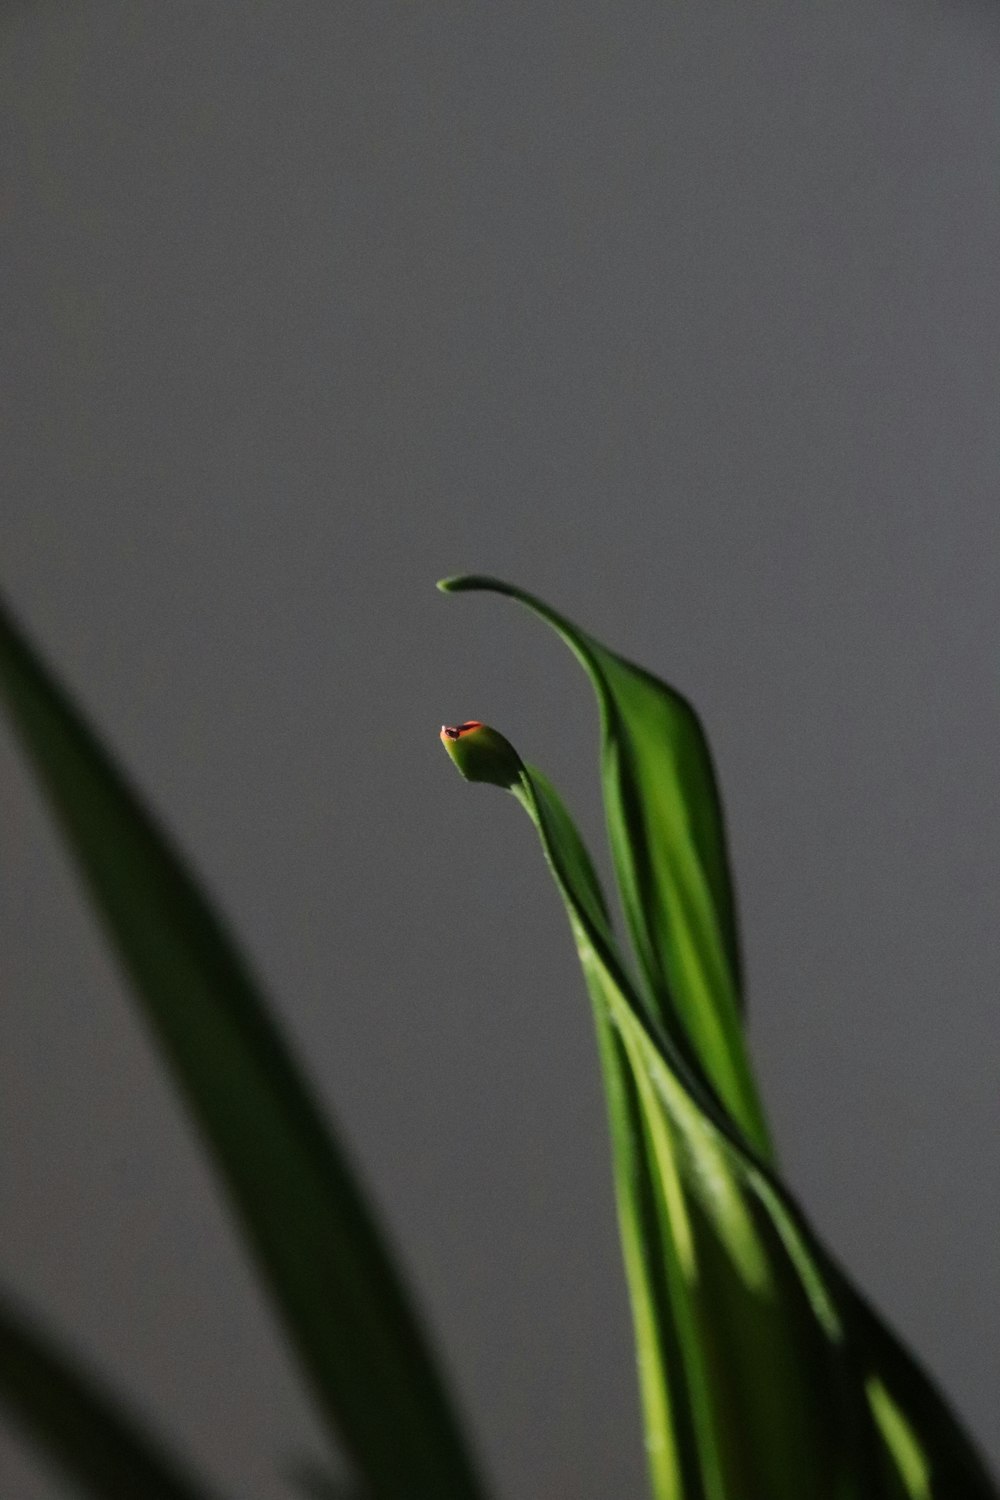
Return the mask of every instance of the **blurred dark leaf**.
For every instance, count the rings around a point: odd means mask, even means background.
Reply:
[[[0,610],[0,693],[155,1037],[225,1186],[232,1209],[323,1414],[378,1500],[475,1500],[480,1491],[441,1380],[380,1233],[348,1162],[336,1145],[242,957],[168,840],[7,614]]]

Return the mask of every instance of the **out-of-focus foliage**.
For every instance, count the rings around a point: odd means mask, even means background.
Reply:
[[[372,1500],[478,1500],[481,1492],[434,1362],[363,1194],[243,959],[170,843],[8,615],[0,609],[0,694],[128,978],[141,1011],[215,1165],[222,1188],[321,1415],[348,1453]],[[89,1493],[117,1500],[194,1500],[195,1491],[152,1471],[152,1458],[124,1415],[116,1422],[108,1396],[88,1398],[68,1369],[60,1387],[58,1357],[23,1325],[0,1323],[0,1394],[15,1416]],[[96,1444],[108,1454],[105,1468],[92,1461]],[[131,1480],[142,1461],[148,1477]]]

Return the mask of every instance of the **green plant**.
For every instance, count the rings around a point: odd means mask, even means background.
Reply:
[[[614,654],[531,595],[490,578],[468,577],[443,581],[445,592],[489,590],[518,600],[552,626],[581,662],[597,692],[602,728],[603,792],[614,870],[636,960],[633,973],[617,946],[604,897],[583,842],[552,784],[494,731],[472,723],[441,731],[447,748],[464,775],[506,785],[533,821],[565,906],[593,1005],[612,1131],[620,1226],[633,1309],[651,1473],[656,1500],[883,1500],[996,1495],[982,1463],[940,1397],[824,1250],[779,1176],[745,1045],[736,921],[721,809],[709,750],[696,714],[678,692]]]
[[[986,1500],[997,1495],[978,1456],[937,1393],[821,1247],[779,1176],[745,1045],[736,921],[719,799],[705,738],[693,710],[676,692],[612,653],[537,600],[493,579],[445,581],[445,591],[491,589],[525,603],[556,629],[585,667],[598,694],[603,732],[603,785],[614,868],[636,960],[634,973],[619,951],[597,877],[576,828],[551,784],[496,731],[473,721],[441,732],[462,774],[508,788],[532,818],[565,906],[591,997],[608,1099],[622,1240],[633,1307],[652,1483],[656,1500]],[[186,1103],[192,1111],[318,1406],[354,1460],[362,1495],[374,1500],[470,1500],[483,1495],[423,1338],[354,1180],[301,1080],[245,966],[166,840],[10,620],[0,612],[0,691]],[[0,1398],[84,1492],[108,1500],[207,1500],[208,1489],[181,1468],[121,1405],[6,1304],[0,1310]]]

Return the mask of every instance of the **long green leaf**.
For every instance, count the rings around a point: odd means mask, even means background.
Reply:
[[[658,1009],[636,988],[616,947],[595,873],[579,835],[553,788],[494,731],[471,722],[442,734],[447,748],[468,778],[506,784],[531,816],[563,899],[594,1008],[609,1105],[622,1239],[632,1300],[650,1465],[656,1500],[948,1500],[995,1500],[996,1492],[971,1444],[934,1389],[850,1285],[811,1231],[800,1209],[699,1069],[691,1067],[687,1032],[675,1007]]]
[[[835,1310],[786,1253],[782,1236],[755,1192],[756,1166],[745,1157],[714,1102],[689,1073],[668,1034],[661,1034],[625,971],[609,927],[598,922],[589,896],[595,877],[583,871],[578,837],[551,784],[537,770],[526,768],[517,795],[534,821],[565,903],[595,1010],[618,1167],[619,1214],[631,1286],[654,1492],[663,1500],[735,1500],[750,1494],[774,1500],[861,1500],[877,1493],[864,1480],[864,1455],[870,1432],[862,1388],[854,1382]],[[782,1222],[782,1232],[795,1234],[794,1223]]]
[[[624,909],[650,1004],[694,1055],[729,1112],[761,1155],[770,1155],[770,1142],[740,1023],[742,1002],[738,934],[721,804],[708,745],[698,717],[685,698],[647,672],[616,655],[537,598],[513,586],[488,577],[462,576],[440,582],[443,591],[491,591],[521,602],[553,627],[586,669],[597,694],[601,714],[603,783],[610,844]]]
[[[43,1336],[26,1316],[5,1299],[0,1299],[0,1399],[22,1430],[65,1475],[78,1492],[98,1500],[213,1500],[208,1486],[192,1479],[135,1417],[96,1378]]]
[[[5,613],[0,612],[0,693],[142,1006],[143,1012],[218,1169],[240,1226],[320,1408],[364,1476],[374,1500],[472,1500],[481,1493],[434,1363],[358,1183],[338,1149],[241,957],[177,855],[85,723]]]

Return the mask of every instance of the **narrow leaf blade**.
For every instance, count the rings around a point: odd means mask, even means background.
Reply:
[[[698,715],[683,696],[642,669],[619,657],[536,597],[497,579],[464,575],[439,584],[445,592],[492,591],[522,603],[551,626],[583,665],[594,687],[601,711],[603,784],[609,836],[623,907],[650,1002],[663,1020],[679,1022],[678,1043],[691,1049],[731,1116],[760,1154],[771,1155],[770,1141],[741,1026],[742,994],[736,912],[722,810],[710,751]]]
[[[851,1380],[839,1328],[836,1340],[819,1326],[800,1276],[752,1186],[759,1170],[710,1093],[686,1065],[683,1052],[646,1006],[629,977],[606,918],[591,895],[596,878],[575,827],[550,782],[533,767],[526,767],[517,795],[537,827],[544,851],[565,904],[595,1013],[609,1105],[621,1230],[632,1299],[651,1474],[657,1500],[735,1500],[752,1493],[774,1500],[873,1500],[878,1493],[859,1477],[859,1457],[870,1428],[862,1387]]]
[[[438,1500],[442,1494],[472,1500],[480,1490],[435,1363],[359,1185],[331,1135],[245,963],[177,854],[83,720],[6,614],[0,610],[0,693],[175,1081],[212,1157],[245,1238],[323,1415],[344,1443],[376,1500]]]
[[[635,987],[617,950],[591,861],[568,813],[545,776],[520,762],[520,777],[510,788],[532,818],[565,906],[594,1009],[609,1106],[621,1232],[632,1301],[652,1482],[657,1500],[802,1500],[997,1500],[997,1493],[973,1446],[929,1382],[856,1294],[809,1227],[798,1205],[688,1061],[677,1016],[660,1017]]]
[[[549,781],[527,767],[516,795],[532,816],[566,907],[595,1008],[616,1144],[620,1208],[636,1313],[655,1490],[665,1500],[736,1500],[758,1494],[780,1500],[956,1500],[996,1500],[997,1493],[979,1455],[932,1384],[852,1287],[812,1232],[798,1204],[684,1070],[682,1058],[646,1011],[625,970],[594,892],[596,877],[581,841]]]

